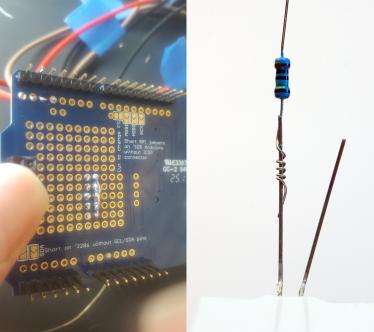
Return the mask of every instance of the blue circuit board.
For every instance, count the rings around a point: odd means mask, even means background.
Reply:
[[[27,294],[63,291],[85,287],[85,280],[94,277],[104,283],[127,283],[144,276],[162,276],[168,268],[185,264],[186,232],[186,119],[184,93],[151,85],[117,81],[110,85],[96,79],[86,80],[73,80],[51,75],[20,71],[13,76],[11,122],[1,135],[1,160],[25,164],[34,171],[46,187],[49,195],[49,207],[38,228],[34,237],[21,254],[7,279],[13,287],[15,294]]]

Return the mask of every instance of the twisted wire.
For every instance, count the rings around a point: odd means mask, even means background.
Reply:
[[[276,168],[277,172],[276,177],[277,180],[282,183],[284,191],[283,194],[282,204],[284,204],[287,194],[287,186],[285,182],[286,176],[285,174],[286,170],[285,165],[286,167],[286,163],[284,160],[286,157],[286,153],[284,152],[282,147],[279,142],[279,140],[277,137],[276,144],[276,148],[281,155],[282,157],[275,161],[278,165]]]

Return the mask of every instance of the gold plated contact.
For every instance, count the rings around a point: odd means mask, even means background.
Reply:
[[[105,102],[101,102],[99,105],[99,108],[102,110],[106,110],[107,106]]]
[[[59,233],[63,233],[65,229],[65,226],[62,224],[61,224],[57,226],[57,232]]]
[[[25,127],[30,130],[34,128],[34,123],[31,121],[29,120],[25,122]]]
[[[34,138],[34,133],[30,131],[27,131],[25,134],[26,139],[31,140],[35,139]]]
[[[55,96],[50,96],[49,98],[49,102],[52,104],[56,104],[58,101],[57,97]]]
[[[25,146],[27,150],[31,151],[32,150],[34,149],[34,144],[31,142],[27,142]]]
[[[59,98],[59,101],[60,105],[66,105],[66,98],[62,96],[62,97]]]
[[[88,262],[90,263],[94,263],[96,259],[95,255],[89,255],[87,259]]]
[[[53,269],[57,269],[59,265],[59,262],[56,260],[52,260],[50,263],[50,267]]]
[[[65,258],[61,260],[60,263],[61,267],[66,268],[68,265],[68,260]]]
[[[41,271],[42,270],[47,270],[49,266],[48,262],[44,261],[40,264]]]
[[[76,103],[75,99],[73,98],[69,98],[68,102],[69,106],[74,107]]]
[[[92,109],[94,106],[94,104],[92,100],[88,100],[86,103],[86,107],[89,109]]]
[[[70,223],[71,224],[67,224],[66,227],[67,232],[72,232],[74,229],[74,225]]]
[[[85,104],[84,100],[80,99],[77,101],[77,103],[78,107],[82,108],[86,105]]]
[[[28,269],[27,265],[23,264],[19,266],[19,272],[24,273],[26,273]]]
[[[37,271],[39,267],[37,263],[32,263],[30,266],[30,271],[35,272]]]
[[[78,259],[75,257],[71,257],[69,262],[71,266],[76,266],[78,262]]]
[[[51,108],[50,107],[49,112],[51,116],[56,116],[58,112],[56,108]]]

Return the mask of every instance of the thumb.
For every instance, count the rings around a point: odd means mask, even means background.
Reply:
[[[0,164],[0,283],[4,279],[22,250],[34,234],[37,227],[48,205],[48,195],[42,184],[32,171],[22,166],[14,164]]]
[[[139,330],[142,332],[186,332],[186,284],[178,284],[170,287],[154,295],[146,302],[141,311],[139,317]]]

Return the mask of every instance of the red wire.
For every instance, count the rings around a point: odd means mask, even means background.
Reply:
[[[127,10],[131,8],[141,6],[139,5],[150,4],[158,1],[152,0],[141,0],[139,1],[135,1],[124,5],[95,19],[84,25],[63,39],[53,47],[53,48],[42,60],[38,65],[35,70],[37,72],[41,71],[49,65],[56,57],[61,51],[65,47],[70,43],[76,39],[81,34],[97,25],[102,23],[115,16],[119,13]]]
[[[36,68],[37,72],[47,67],[56,57],[61,51],[65,47],[77,38],[81,34],[97,25],[102,23],[115,16],[119,13],[138,6],[158,2],[155,0],[139,0],[122,6],[91,21],[75,31],[66,37],[54,46],[52,50],[43,58]],[[7,100],[11,100],[11,95],[6,91],[0,89],[0,99]],[[0,80],[0,86],[8,86],[4,80]]]
[[[9,101],[11,99],[10,97],[10,93],[6,92],[7,91],[0,90],[0,99]]]
[[[10,100],[10,93],[4,90],[0,89],[0,99],[6,100]],[[8,87],[6,86],[8,86],[5,80],[1,80],[0,78],[0,86]]]

